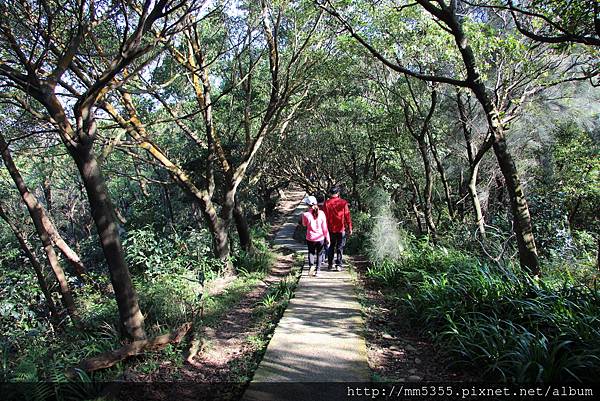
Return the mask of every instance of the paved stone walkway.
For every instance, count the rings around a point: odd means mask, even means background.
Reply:
[[[362,333],[364,326],[350,274],[346,271],[339,272],[322,269],[319,277],[308,276],[308,267],[306,262],[294,297],[290,302],[272,337],[265,354],[243,399],[247,401],[290,400],[347,399],[346,391],[342,391],[339,382],[369,382],[371,377],[367,361],[366,345]],[[307,252],[305,244],[293,240],[293,234],[300,215],[306,210],[305,206],[299,205],[277,234],[274,241],[275,246],[302,253],[306,257]],[[338,385],[326,385],[333,382],[338,382]]]

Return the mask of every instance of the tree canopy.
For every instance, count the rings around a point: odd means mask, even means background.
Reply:
[[[339,185],[357,216],[359,229],[348,245],[362,251],[372,238],[393,237],[392,249],[373,253],[399,259],[410,240],[466,253],[484,265],[520,266],[523,282],[565,271],[587,285],[590,274],[599,269],[600,230],[600,96],[599,85],[600,6],[598,1],[356,0],[144,0],[17,0],[0,3],[0,247],[0,279],[3,283],[0,319],[3,328],[12,327],[3,341],[10,362],[2,373],[7,379],[20,362],[16,350],[30,346],[20,337],[34,329],[77,330],[95,332],[104,321],[128,341],[144,340],[160,326],[160,313],[178,315],[174,310],[155,312],[151,299],[158,294],[174,300],[183,309],[194,304],[194,285],[219,276],[236,277],[265,263],[266,241],[259,233],[272,218],[282,193],[296,187],[323,198],[331,186]],[[167,322],[174,330],[179,317]]]

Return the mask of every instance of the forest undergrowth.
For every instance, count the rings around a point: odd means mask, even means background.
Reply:
[[[482,380],[509,382],[591,382],[597,379],[600,369],[600,290],[598,282],[598,272],[594,270],[593,251],[577,253],[578,258],[545,259],[542,277],[533,277],[522,270],[514,259],[509,257],[491,261],[483,252],[477,252],[479,242],[463,232],[456,232],[435,243],[428,237],[418,237],[401,228],[392,213],[393,205],[380,197],[373,211],[374,219],[367,214],[357,219],[362,228],[362,239],[355,242],[364,244],[363,250],[372,259],[365,276],[383,289],[386,301],[393,305],[396,315],[408,318],[411,327],[432,340],[450,358],[453,369],[466,369],[480,374]],[[383,228],[392,226],[393,235],[382,235]]]
[[[4,286],[1,314],[3,332],[1,347],[0,381],[5,383],[3,396],[32,400],[59,399],[63,400],[92,398],[101,394],[106,383],[138,376],[147,377],[167,365],[176,370],[183,366],[186,352],[190,346],[189,341],[167,345],[162,351],[145,353],[117,363],[113,367],[89,373],[78,367],[81,361],[121,347],[124,343],[118,331],[116,304],[113,299],[103,297],[102,293],[111,290],[105,275],[90,273],[99,287],[81,286],[77,289],[78,308],[83,318],[76,324],[39,319],[31,305],[43,301],[32,278],[30,283],[20,275],[14,274],[20,281]],[[253,229],[253,252],[245,252],[236,248],[233,263],[238,273],[231,281],[224,278],[221,263],[210,256],[210,238],[207,232],[195,230],[179,233],[170,228],[161,230],[149,225],[128,233],[125,245],[130,265],[135,275],[135,284],[144,314],[148,337],[155,337],[172,331],[186,322],[192,322],[195,332],[219,325],[224,315],[231,311],[249,293],[262,283],[276,259],[266,242],[268,226],[258,226]],[[261,322],[255,341],[254,353],[263,353],[267,343],[263,337],[268,336],[293,293],[297,278],[284,278],[268,287],[255,307],[256,316]],[[18,305],[23,305],[29,313],[19,313]],[[251,372],[245,372],[240,382],[246,382]],[[11,263],[11,258],[4,257],[2,264]],[[178,380],[175,373],[171,380]]]

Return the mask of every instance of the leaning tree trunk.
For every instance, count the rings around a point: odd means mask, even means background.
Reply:
[[[439,172],[441,181],[444,189],[444,193],[445,197],[450,218],[454,220],[455,214],[454,205],[453,203],[449,184],[446,176],[444,167],[438,154],[436,145],[430,132],[428,132],[428,138],[430,143],[430,147],[436,164],[437,170]]]
[[[10,227],[18,241],[22,250],[30,261],[34,269],[38,283],[47,303],[48,307],[52,316],[59,316],[58,311],[47,285],[42,265],[34,254],[22,233],[6,214],[1,205],[0,206],[0,216]]]
[[[56,246],[72,267],[73,267],[76,274],[83,282],[87,282],[85,275],[87,271],[84,265],[76,252],[72,250],[62,237],[52,222],[49,217],[50,213],[46,211],[41,203],[34,197],[30,197],[31,206],[39,210],[40,216],[40,221],[44,229],[48,234],[54,246]],[[48,177],[44,180],[43,189],[47,206],[50,210],[52,207],[52,194],[49,180]],[[23,180],[15,165],[14,169],[14,173],[18,175],[17,180],[21,182],[24,187],[24,180]],[[4,138],[0,138],[0,146],[3,147],[6,143]],[[10,163],[14,166],[11,158]],[[11,157],[9,153],[7,157]],[[7,148],[6,152],[9,152]]]
[[[480,202],[477,191],[477,180],[479,167],[482,157],[489,148],[488,144],[485,142],[478,152],[472,142],[472,133],[467,124],[467,116],[464,102],[461,95],[461,92],[457,90],[457,102],[459,114],[465,140],[470,172],[469,181],[467,185],[468,193],[474,211],[479,234],[485,239],[485,226]],[[461,168],[461,193],[462,191],[463,173]]]
[[[201,209],[201,211],[207,225],[212,238],[214,255],[224,263],[226,272],[233,272],[233,267],[230,260],[230,250],[228,229],[229,224],[220,218],[210,196],[203,191],[199,191],[191,182],[184,182],[178,180],[183,189],[192,195]]]
[[[233,270],[230,259],[230,251],[228,231],[228,222],[224,222],[219,216],[211,198],[214,186],[211,155],[207,160],[207,187],[203,189],[198,188],[184,170],[177,164],[170,160],[160,148],[148,139],[148,135],[145,127],[138,118],[137,113],[130,98],[127,94],[122,94],[122,100],[129,113],[129,119],[125,120],[113,105],[107,102],[102,103],[104,108],[131,137],[137,142],[139,147],[146,151],[166,169],[177,184],[187,193],[191,196],[200,208],[212,238],[214,255],[224,263],[228,272]]]
[[[426,182],[423,194],[425,206],[424,210],[426,223],[429,230],[434,239],[436,236],[436,226],[433,218],[432,207],[432,198],[433,184],[431,164],[428,153],[426,141],[424,137],[417,138],[419,150],[423,161]]]
[[[410,201],[413,213],[414,213],[416,221],[416,226],[418,230],[419,236],[427,232],[427,228],[426,223],[424,228],[421,219],[421,214],[419,211],[419,205],[422,209],[422,203],[419,189],[416,183],[412,177],[410,177],[412,192],[412,196]]]
[[[461,23],[454,10],[444,10],[444,15],[439,15],[449,24],[462,57],[467,73],[467,83],[481,105],[485,113],[489,128],[493,136],[493,149],[504,177],[509,194],[513,216],[513,228],[518,246],[520,265],[537,277],[540,273],[538,257],[532,227],[531,219],[525,195],[518,175],[516,165],[512,156],[508,149],[503,125],[498,111],[494,105],[482,79],[477,70],[477,64],[474,53],[468,42]],[[420,4],[427,8],[431,12],[435,14],[436,10],[428,6],[424,1],[418,0]]]
[[[496,128],[494,134],[496,138],[493,148],[502,172],[504,176],[508,192],[510,197],[514,226],[519,253],[520,264],[525,267],[534,275],[540,275],[537,251],[533,233],[531,219],[525,195],[519,178],[517,172],[516,166],[512,157],[507,148],[504,134],[501,129]]]
[[[532,275],[537,276],[541,274],[532,227],[531,218],[526,199],[513,157],[508,149],[504,130],[497,111],[492,104],[486,92],[483,84],[480,80],[476,80],[472,88],[485,112],[493,139],[492,147],[495,154],[509,194],[513,219],[513,229],[517,243],[520,265],[529,271]]]
[[[53,243],[59,250],[73,268],[78,277],[84,282],[88,281],[85,275],[87,274],[87,270],[84,265],[79,256],[64,240],[54,225],[47,216],[42,207],[41,209],[42,213],[42,223],[49,234]]]
[[[113,287],[118,308],[122,333],[133,340],[146,339],[143,325],[144,319],[139,307],[137,296],[135,292],[125,258],[117,228],[117,223],[109,193],[96,158],[93,152],[91,143],[81,143],[76,147],[69,147],[70,153],[77,165],[89,200],[91,211],[98,233],[105,258],[109,267],[111,282]]]
[[[2,134],[0,132],[0,152],[5,165],[15,184],[21,195],[22,199],[26,205],[39,237],[41,241],[49,263],[53,271],[58,283],[62,301],[69,314],[73,319],[77,319],[75,304],[63,269],[55,252],[52,243],[50,235],[42,223],[43,215],[43,209],[35,197],[28,189],[13,160],[6,142]]]
[[[485,224],[483,216],[480,202],[477,191],[477,185],[476,187],[479,165],[478,163],[471,167],[471,173],[468,185],[469,196],[474,209],[475,216],[479,234],[485,239]]]
[[[505,181],[510,200],[513,217],[513,229],[517,243],[520,265],[536,277],[541,274],[531,220],[527,202],[514,160],[508,149],[504,129],[497,110],[493,106],[481,80],[475,79],[472,89],[483,108],[485,112],[489,127],[493,136],[493,142],[492,146]]]
[[[216,209],[209,196],[206,192],[198,190],[190,181],[182,181],[181,177],[178,177],[178,181],[186,191],[193,195],[201,208],[201,211],[206,222],[213,241],[213,248],[215,256],[225,264],[227,273],[234,271],[230,259],[230,251],[228,229],[228,225],[219,216]]]
[[[465,214],[464,199],[466,198],[465,193],[464,172],[461,166],[459,176],[459,181],[457,190],[459,195],[459,200],[456,205],[456,211],[461,221],[464,222],[465,220]]]

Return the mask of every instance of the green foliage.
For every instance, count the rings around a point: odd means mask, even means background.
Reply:
[[[236,254],[233,261],[234,266],[239,273],[245,275],[252,273],[259,273],[264,274],[268,273],[272,266],[276,256],[270,250],[266,238],[267,232],[262,228],[257,228],[252,230],[252,243],[253,247],[249,252],[239,249]]]
[[[346,245],[344,249],[348,254],[354,254],[364,252],[368,244],[369,234],[371,232],[373,221],[370,214],[362,211],[351,211],[352,215],[353,229],[353,234],[347,237]]]
[[[134,282],[139,294],[140,306],[144,313],[147,327],[157,335],[174,328],[189,320],[192,314],[199,309],[203,290],[203,284],[220,276],[223,268],[222,262],[212,257],[211,240],[208,231],[191,229],[181,234],[169,228],[155,231],[153,226],[149,225],[142,228],[130,231],[124,244],[132,271],[140,273],[134,276]],[[175,298],[179,302],[172,302]]]
[[[553,133],[553,140],[541,147],[537,154],[541,165],[535,170],[536,182],[536,192],[529,197],[535,236],[541,255],[553,260],[567,259],[575,263],[590,263],[594,257],[590,254],[594,247],[589,241],[578,241],[575,237],[585,238],[584,230],[591,233],[597,232],[600,224],[596,213],[600,206],[600,147],[591,132],[579,127],[572,121],[564,121],[557,124]]]
[[[174,271],[187,270],[195,272],[202,272],[207,280],[214,278],[222,272],[222,263],[212,257],[211,248],[211,238],[207,229],[200,230],[192,229],[181,234],[167,227],[157,231],[151,224],[142,228],[133,230],[128,233],[124,243],[124,247],[126,251],[126,258],[131,270],[135,273],[143,273],[146,277],[150,278]]]
[[[557,126],[555,130],[555,140],[548,150],[553,170],[551,177],[560,180],[561,191],[558,192],[565,199],[557,203],[575,215],[570,216],[575,227],[593,230],[598,228],[598,221],[596,213],[600,205],[600,143],[592,138],[592,133],[579,128],[573,123],[566,122]]]
[[[519,382],[589,381],[597,377],[600,358],[600,302],[600,292],[597,287],[584,287],[571,276],[560,271],[552,272],[539,281],[532,280],[511,264],[491,265],[463,252],[432,246],[426,243],[414,244],[400,261],[387,259],[375,264],[368,271],[368,276],[388,287],[409,318],[411,323],[433,337],[453,357],[457,364],[479,369],[485,378]]]
[[[175,270],[150,277],[146,279],[135,279],[136,288],[140,288],[139,293],[140,308],[144,312],[146,325],[150,332],[157,335],[172,330],[190,319],[192,315],[199,307],[201,287],[193,274],[184,270]],[[178,302],[173,302],[174,298]]]
[[[0,325],[2,332],[0,339],[2,358],[2,364],[0,372],[0,377],[7,379],[11,376],[12,360],[28,343],[37,341],[48,329],[49,324],[46,305],[34,275],[32,272],[26,272],[18,268],[18,264],[23,262],[16,258],[5,258],[4,263],[0,263]]]
[[[49,357],[48,349],[41,343],[28,349],[28,354],[23,357],[14,369],[10,382],[6,386],[7,394],[3,394],[3,399],[12,400],[28,400],[37,401],[54,400],[65,401],[91,399],[97,398],[102,390],[102,383],[95,382],[87,373],[78,369],[74,369],[71,374],[67,374],[67,366],[60,362],[58,357],[52,356],[50,362],[43,359]],[[45,363],[40,363],[41,359]]]
[[[1,288],[6,293],[0,304],[0,316],[2,327],[13,327],[2,337],[2,377],[9,381],[57,381],[58,374],[78,364],[80,360],[120,347],[121,343],[116,302],[113,298],[99,292],[91,286],[84,286],[76,289],[77,307],[82,320],[77,328],[65,324],[59,332],[46,320],[37,315],[44,313],[43,302],[32,274],[26,275],[19,271],[2,269],[2,279],[7,285]],[[210,280],[218,277],[222,264],[210,257],[210,238],[205,231],[189,230],[182,235],[168,230],[154,231],[150,225],[142,229],[130,231],[125,243],[128,261],[134,273],[133,279],[145,320],[148,335],[155,336],[172,330],[190,319],[191,315],[199,309],[202,287],[200,278]],[[84,376],[68,380],[69,386],[65,384],[50,390],[67,399],[69,392],[86,391]],[[108,285],[106,276],[91,272],[92,278],[102,286]],[[119,366],[102,373],[110,381]],[[40,384],[40,397],[47,389]],[[37,399],[35,394],[29,398]]]
[[[293,296],[295,287],[297,283],[297,279],[289,276],[279,281],[274,285],[270,286],[265,296],[260,304],[266,308],[272,308],[277,304],[282,302],[286,304],[282,306],[285,310],[285,305],[287,305],[287,301]]]

